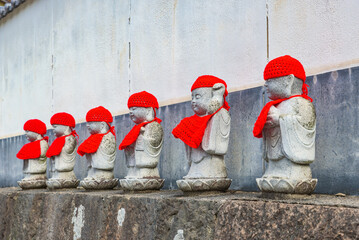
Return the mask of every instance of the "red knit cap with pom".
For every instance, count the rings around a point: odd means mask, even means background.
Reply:
[[[227,86],[226,82],[223,80],[217,77],[210,75],[204,75],[199,77],[198,77],[196,81],[194,83],[191,88],[191,92],[195,89],[205,87],[212,87],[217,83],[221,83],[225,85],[225,90],[224,97],[226,97],[228,95]]]
[[[132,94],[128,100],[128,108],[135,107],[146,107],[159,108],[159,105],[157,100],[155,96],[145,91],[143,91],[138,93]]]
[[[103,122],[111,123],[113,122],[113,118],[111,113],[105,108],[101,106],[99,106],[88,111],[87,115],[86,116],[86,121],[89,122],[100,122],[105,121]]]
[[[57,125],[55,124],[68,126],[74,128],[75,126],[75,121],[74,117],[70,114],[64,112],[60,112],[53,115],[50,120],[51,125]]]
[[[265,80],[273,78],[281,77],[286,76],[292,74],[296,77],[304,81],[305,81],[306,77],[305,71],[301,63],[296,59],[288,55],[286,55],[274,59],[269,62],[268,63],[265,68],[264,73],[264,78]]]
[[[23,129],[26,131],[31,131],[42,135],[46,134],[47,130],[46,128],[46,124],[41,121],[37,119],[29,119],[24,125]]]

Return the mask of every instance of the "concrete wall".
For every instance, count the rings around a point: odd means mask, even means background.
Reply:
[[[256,193],[233,192],[229,193],[211,193],[188,195],[184,195],[179,191],[164,191],[148,193],[128,194],[118,191],[84,192],[77,190],[51,192],[43,190],[22,191],[12,188],[1,188],[0,193],[0,239],[7,239],[101,239],[132,240],[136,239],[157,240],[173,240],[179,229],[183,231],[184,240],[210,240],[219,239],[223,240],[244,239],[358,239],[359,235],[358,223],[359,219],[359,197],[350,196],[343,198],[332,196],[314,195],[305,197],[295,195],[263,195]]]

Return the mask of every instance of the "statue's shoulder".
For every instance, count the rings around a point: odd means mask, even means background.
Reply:
[[[228,110],[227,110],[223,108],[219,111],[218,112],[217,114],[216,112],[216,116],[219,117],[220,121],[226,124],[228,124],[230,122],[231,118]]]
[[[153,146],[157,146],[161,144],[164,133],[162,126],[157,122],[155,121],[150,123],[145,126],[146,132],[145,130],[145,135],[149,140],[150,138],[150,144]]]
[[[106,154],[110,154],[114,152],[116,148],[116,143],[115,136],[110,132],[106,134],[105,134],[103,138],[102,139],[100,147],[104,150]]]
[[[40,147],[43,148],[48,148],[48,146],[49,146],[47,141],[44,139],[43,138],[40,142]]]
[[[302,97],[298,97],[290,99],[293,103],[293,105],[294,109],[298,116],[298,120],[301,124],[303,126],[310,129],[314,127],[316,120],[316,113],[315,108],[312,102]]]

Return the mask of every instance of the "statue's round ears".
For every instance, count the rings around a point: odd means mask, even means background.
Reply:
[[[224,84],[220,83],[215,83],[217,84],[214,84],[212,88],[214,89],[212,90],[218,90],[222,88],[225,89],[225,88]]]

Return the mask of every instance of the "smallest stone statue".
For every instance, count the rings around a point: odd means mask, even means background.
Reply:
[[[87,127],[91,135],[79,147],[77,152],[82,156],[86,155],[88,166],[88,176],[80,182],[81,186],[87,190],[98,189],[112,189],[118,185],[118,179],[114,177],[114,169],[116,154],[116,137],[114,127],[109,124],[113,122],[112,114],[105,108],[101,106],[89,110],[86,116]]]
[[[20,181],[18,181],[18,185],[23,189],[46,188],[46,180],[47,160],[46,153],[48,149],[48,137],[44,137],[47,131],[45,123],[37,119],[31,119],[24,124],[24,128],[26,135],[27,140],[31,142],[26,144],[21,148],[16,157],[23,160],[23,168],[24,178]]]
[[[54,129],[54,133],[56,138],[49,148],[46,155],[50,159],[51,167],[51,171],[52,177],[46,182],[48,189],[69,188],[75,188],[79,185],[79,181],[76,177],[73,170],[75,165],[76,150],[77,146],[77,141],[76,136],[79,137],[74,129],[75,125],[75,120],[72,115],[64,112],[60,112],[62,113],[57,113],[51,117],[50,122]]]
[[[230,107],[225,99],[228,94],[227,85],[223,80],[211,75],[205,75],[197,78],[191,88],[192,96],[191,106],[196,115],[185,118],[174,128],[172,132],[175,137],[180,139],[185,143],[187,159],[190,167],[187,175],[183,177],[184,179],[176,181],[178,186],[183,192],[198,191],[213,191],[215,190],[224,191],[228,189],[231,183],[231,179],[227,178],[227,172],[224,157],[228,149],[231,117],[228,111]]]
[[[261,178],[257,178],[257,183],[261,191],[267,192],[309,194],[313,192],[317,183],[317,179],[313,179],[310,165],[315,159],[316,112],[311,99],[308,95],[307,86],[305,83],[306,77],[304,69],[301,63],[296,59],[287,55],[276,58],[270,61],[265,68],[264,72],[265,86],[268,96],[272,101],[268,102],[262,110],[255,124],[253,132],[254,136],[258,138],[263,138],[264,147],[263,156],[264,160],[267,161],[267,166],[264,174]]]
[[[161,120],[156,117],[156,111],[159,107],[156,97],[149,93],[144,91],[131,95],[128,101],[128,107],[130,111],[130,118],[136,124],[123,140],[119,147],[120,150],[125,150],[126,163],[128,168],[128,173],[125,179],[120,180],[121,187],[125,190],[158,190],[163,186],[164,180],[160,178],[159,172],[157,166],[159,161],[163,143],[163,130],[160,124]]]

